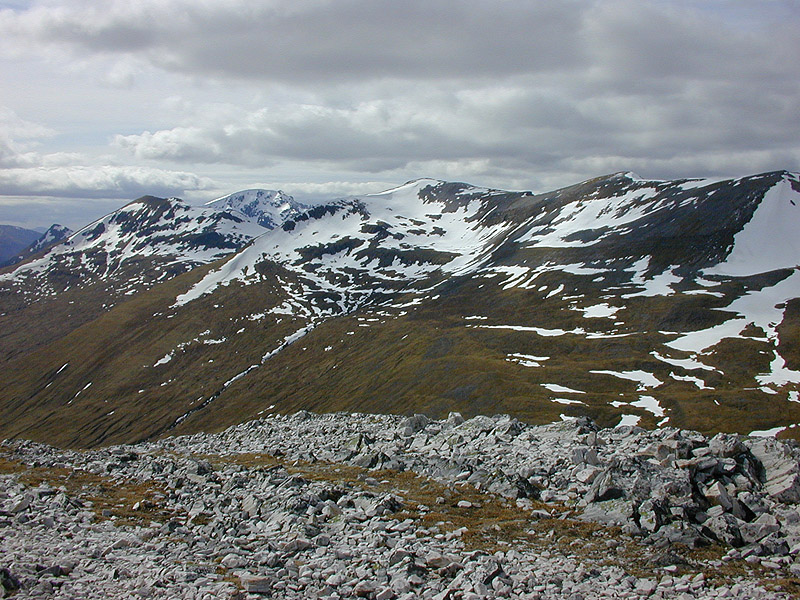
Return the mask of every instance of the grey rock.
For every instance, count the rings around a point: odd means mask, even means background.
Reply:
[[[704,490],[704,495],[711,505],[720,505],[724,510],[729,511],[733,508],[733,501],[723,484],[717,480]]]
[[[740,526],[744,524],[731,514],[726,513],[717,516],[711,517],[703,523],[703,527],[708,530],[712,534],[714,538],[724,543],[736,547],[741,547],[743,544]]]
[[[26,494],[16,500],[9,512],[12,514],[17,514],[22,512],[26,510],[30,507],[33,497],[31,494]]]
[[[595,502],[586,507],[580,517],[581,519],[591,521],[612,525],[622,526],[629,522],[633,517],[634,513],[633,505],[631,501],[620,499],[613,499],[600,502],[602,501]]]
[[[795,503],[800,502],[800,452],[770,438],[750,438],[747,443],[752,453],[760,462],[764,470],[764,490],[771,497],[781,502]]]
[[[0,568],[0,588],[8,592],[12,592],[20,589],[20,580],[7,568]]]
[[[401,427],[404,431],[404,435],[409,436],[422,431],[430,423],[430,419],[426,416],[421,414],[415,414],[401,423]]]
[[[273,588],[273,579],[269,577],[259,576],[248,574],[244,574],[239,576],[242,587],[247,593],[264,594],[269,594]]]
[[[780,531],[780,526],[777,519],[771,514],[766,513],[761,515],[753,522],[741,524],[740,529],[742,540],[747,544],[757,542],[771,534]]]

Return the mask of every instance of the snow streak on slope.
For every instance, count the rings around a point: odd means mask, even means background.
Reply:
[[[800,297],[800,226],[800,194],[792,188],[791,182],[799,180],[795,174],[780,181],[765,194],[749,222],[734,238],[734,244],[727,257],[718,264],[703,271],[708,275],[743,277],[785,269],[791,269],[784,278],[774,285],[747,292],[734,300],[724,309],[737,315],[725,323],[708,329],[688,333],[667,345],[677,349],[696,352],[701,352],[715,345],[724,338],[738,337],[745,328],[752,324],[765,332],[768,339],[777,342],[776,326],[782,323],[786,301]]]
[[[558,217],[545,225],[532,229],[516,241],[532,246],[543,247],[580,247],[597,244],[602,240],[605,232],[619,229],[624,225],[631,223],[653,211],[664,207],[656,204],[641,204],[656,195],[655,189],[634,189],[616,198],[598,200],[591,197],[574,201],[559,210]],[[598,232],[597,237],[589,242],[578,235],[588,231]]]

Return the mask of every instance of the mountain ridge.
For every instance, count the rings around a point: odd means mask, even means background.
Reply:
[[[437,417],[457,409],[469,415],[505,412],[537,424],[586,413],[606,427],[618,422],[689,427],[706,432],[767,430],[793,436],[800,417],[800,286],[793,237],[778,245],[799,221],[800,176],[784,170],[733,179],[644,180],[629,173],[615,173],[542,194],[503,191],[429,179],[415,180],[382,192],[304,205],[277,191],[244,190],[197,208],[162,198],[147,210],[127,204],[124,219],[107,216],[73,235],[69,252],[81,257],[102,251],[117,268],[85,273],[82,289],[34,284],[72,266],[51,250],[55,272],[23,265],[0,277],[0,324],[10,333],[0,337],[9,375],[3,377],[15,420],[0,435],[50,436],[67,444],[97,444],[224,427],[266,411],[424,412]],[[60,333],[26,346],[22,332],[47,306],[68,316]],[[757,253],[756,270],[742,276],[713,271],[723,264],[741,271],[761,238],[772,229],[772,251]],[[76,349],[91,342],[93,367],[80,366]],[[79,302],[87,317],[70,325],[70,301]],[[11,301],[8,291],[28,285],[28,300]],[[76,415],[77,426],[63,432],[64,414]],[[257,201],[249,215],[239,209]]]

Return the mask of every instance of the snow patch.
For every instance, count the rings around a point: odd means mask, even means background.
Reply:
[[[620,422],[616,426],[637,426],[642,418],[639,415],[625,414],[621,416]]]
[[[153,367],[156,367],[169,362],[173,359],[173,352],[175,351],[170,351],[172,352],[168,353],[163,357],[154,363]]]
[[[756,375],[756,380],[761,384],[765,386],[770,385],[781,387],[790,384],[800,384],[800,371],[791,370],[786,365],[785,359],[776,351],[774,351],[772,360],[770,366],[770,372]]]
[[[591,370],[590,373],[599,374],[605,374],[620,378],[634,381],[639,383],[639,390],[657,387],[664,383],[650,373],[642,370],[625,371],[601,370]]]
[[[704,273],[733,276],[749,276],[786,268],[796,268],[800,262],[800,195],[794,191],[788,179],[783,179],[767,191],[755,211],[750,221],[734,237],[733,247],[724,261],[705,271]]]
[[[714,389],[704,383],[705,381],[697,377],[689,375],[683,376],[671,372],[670,375],[671,378],[677,381],[683,381],[691,383],[695,385],[699,389]]]
[[[579,390],[572,389],[558,384],[539,384],[543,387],[552,392],[559,393],[585,394],[586,392]]]
[[[606,303],[603,303],[591,306],[576,310],[582,310],[584,318],[613,318],[620,309],[620,307],[613,307]]]
[[[535,368],[542,366],[542,362],[547,360],[551,357],[543,356],[537,356],[515,353],[517,354],[511,354],[506,358],[509,362],[513,362],[522,366]]]
[[[751,431],[749,435],[753,437],[775,437],[787,428],[785,425],[781,427],[776,427],[771,429],[765,430],[757,430]]]
[[[650,353],[658,360],[666,363],[672,366],[675,366],[690,371],[700,369],[710,371],[715,371],[715,368],[705,364],[694,358],[675,359],[670,357],[664,356],[655,351]]]
[[[561,398],[552,398],[551,401],[555,403],[566,405],[585,405],[585,403],[580,401],[576,400]]]
[[[655,397],[642,395],[639,400],[630,403],[631,406],[642,408],[657,417],[665,417],[665,410],[660,405],[658,401]]]

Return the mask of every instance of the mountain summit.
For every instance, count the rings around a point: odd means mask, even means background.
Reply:
[[[644,180],[631,173],[611,174],[547,193],[510,192],[430,179],[416,180],[384,192],[304,205],[279,191],[246,190],[195,208],[175,199],[142,198],[83,229],[44,256],[0,275],[0,347],[8,421],[0,434],[42,438],[66,444],[137,440],[165,433],[217,429],[266,412],[319,411],[424,412],[437,417],[456,409],[466,414],[509,413],[537,424],[587,414],[603,425],[681,426],[702,430],[797,434],[793,427],[800,419],[800,252],[795,232],[800,226],[800,176],[780,171],[733,179]]]
[[[286,221],[309,207],[297,202],[290,196],[280,191],[273,191],[257,189],[251,189],[242,191],[208,202],[205,206],[222,211],[238,211],[246,217],[254,220],[263,227],[270,229],[280,226]]]

